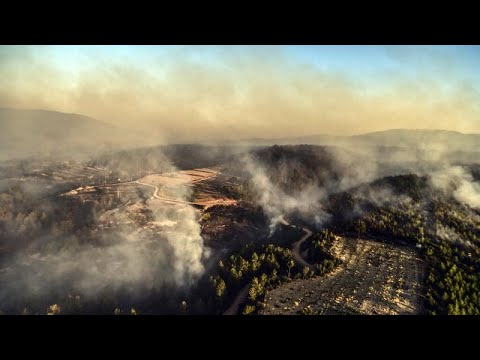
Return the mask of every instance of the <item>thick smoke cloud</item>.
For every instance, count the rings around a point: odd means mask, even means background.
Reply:
[[[0,269],[0,310],[17,312],[21,306],[39,306],[44,302],[63,304],[68,294],[76,295],[96,305],[104,295],[114,302],[121,303],[129,300],[133,304],[152,294],[173,294],[178,290],[187,290],[204,272],[204,261],[209,257],[209,250],[204,244],[196,210],[189,204],[168,205],[151,196],[155,188],[154,174],[140,179],[151,186],[136,185],[140,190],[140,195],[133,201],[106,211],[93,212],[93,232],[67,233],[57,236],[53,233],[31,238],[27,249],[15,252],[12,256],[2,258]],[[145,165],[167,172],[173,172],[177,170],[165,157],[158,154],[158,158],[145,161]],[[119,170],[135,172],[134,160],[126,157],[122,159],[116,158],[107,164]],[[177,186],[169,189],[169,195],[183,202],[188,201],[192,190],[187,186]],[[22,220],[14,234],[18,234],[22,226],[27,226],[34,234],[42,229],[33,218],[34,228],[24,218],[11,220],[12,227],[16,220]],[[145,209],[151,218],[141,227],[132,220],[135,214],[142,214]],[[25,196],[38,195],[38,188],[30,185],[25,188]],[[47,197],[41,207],[46,210],[55,205]]]
[[[465,169],[459,166],[451,166],[439,170],[431,175],[432,184],[445,193],[451,193],[456,200],[461,203],[476,209],[480,209],[480,184],[474,181],[472,175],[466,172]]]
[[[296,164],[291,161],[283,163],[274,173],[269,176],[263,164],[250,155],[243,158],[243,165],[251,177],[253,186],[258,196],[257,200],[271,220],[271,230],[281,221],[282,216],[294,213],[309,221],[313,221],[319,229],[332,217],[324,208],[329,195],[350,189],[361,184],[366,184],[379,176],[378,163],[374,156],[365,149],[360,152],[353,152],[349,149],[335,148],[331,147],[324,150],[329,158],[328,169],[319,168],[317,172],[324,172],[321,186],[315,183],[307,184],[297,191],[291,191],[283,189],[278,184],[287,182],[288,174],[294,170]],[[379,192],[361,194],[366,198],[377,204],[388,202],[395,198],[388,187]]]
[[[186,283],[191,284],[192,280],[196,278],[202,274],[204,270],[202,259],[209,256],[210,252],[203,244],[203,240],[200,234],[201,229],[199,224],[195,217],[194,209],[190,206],[186,206],[179,210],[176,226],[166,235],[169,243],[173,250],[174,264],[174,278],[177,284],[183,285]]]
[[[37,108],[84,114],[103,120],[124,129],[134,129],[139,132],[140,143],[152,142],[213,141],[246,138],[279,137],[325,133],[347,135],[396,127],[405,128],[444,128],[465,131],[480,131],[477,120],[480,113],[478,91],[468,83],[459,83],[449,76],[449,91],[427,76],[419,80],[396,78],[384,90],[362,88],[344,74],[335,74],[298,61],[291,61],[281,50],[274,48],[223,48],[215,62],[199,61],[181,49],[173,58],[153,60],[157,66],[146,68],[123,59],[100,59],[86,53],[89,66],[66,71],[53,60],[38,56],[28,48],[0,47],[0,107]],[[2,262],[0,273],[0,305],[9,308],[40,298],[61,299],[71,292],[91,300],[104,292],[120,293],[137,300],[145,294],[189,287],[204,271],[204,260],[210,255],[201,238],[196,209],[186,204],[165,207],[160,199],[151,198],[155,181],[146,177],[138,207],[145,199],[152,218],[142,227],[126,225],[90,236],[95,241],[85,241],[85,234],[64,234],[56,237],[44,235],[34,238],[29,248]],[[296,213],[322,227],[331,217],[323,208],[328,195],[368,183],[381,176],[412,172],[429,175],[433,185],[459,202],[480,209],[480,186],[465,169],[443,160],[449,145],[437,144],[421,144],[412,151],[383,154],[370,148],[330,149],[332,165],[340,177],[327,177],[321,185],[309,184],[295,192],[284,189],[275,182],[264,166],[249,156],[243,162],[258,195],[257,200],[271,220],[272,232],[283,215]],[[162,153],[145,154],[140,167],[137,158],[125,154],[100,164],[119,171],[119,177],[145,177],[145,171],[172,172],[177,170]],[[378,206],[390,202],[409,200],[386,188],[361,191],[357,194]],[[103,133],[95,133],[86,125],[72,132],[74,137],[82,131],[78,144],[87,144],[96,152],[96,143],[103,143],[113,130],[103,126]],[[93,213],[95,226],[106,221],[125,223],[131,221],[125,209],[135,205],[131,203],[122,209]],[[41,197],[51,184],[41,182],[24,185],[26,197]],[[15,229],[25,226],[39,232],[34,218],[19,216],[8,223]],[[10,139],[12,152],[20,138],[28,145],[30,126],[19,127],[14,132],[18,137]],[[192,192],[186,185],[168,189],[176,199],[188,201]],[[443,240],[458,241],[457,234],[440,227],[436,235]],[[290,171],[288,163],[274,175],[281,179]],[[0,190],[9,189],[11,180],[1,180]],[[62,152],[52,143],[47,147],[53,154]],[[57,134],[57,125],[46,129]],[[116,138],[122,144],[124,136],[117,133]],[[47,210],[50,206],[46,200],[41,206]]]
[[[360,83],[345,73],[329,71],[291,56],[280,47],[218,47],[212,60],[212,49],[200,47],[171,50],[168,55],[147,57],[146,62],[136,61],[129,57],[98,55],[102,52],[92,50],[78,51],[69,58],[75,65],[64,64],[51,49],[14,48],[6,46],[0,49],[0,107],[37,108],[84,114],[119,126],[143,131],[169,141],[181,142],[212,141],[245,138],[298,136],[322,133],[344,135],[395,128],[441,128],[466,132],[480,132],[477,119],[480,113],[478,89],[466,80],[450,76],[442,81],[444,72],[462,66],[455,61],[447,66],[442,62],[444,55],[440,52],[429,59],[429,67],[423,67],[410,60],[409,67],[422,69],[422,76],[410,77],[389,73],[376,74],[375,85]],[[401,57],[402,49],[391,54],[398,63],[407,62]],[[416,52],[420,55],[428,51],[417,47]],[[135,53],[134,46],[129,51]]]
[[[318,168],[317,172],[329,174],[321,184],[305,184],[300,190],[294,191],[282,189],[278,184],[287,182],[287,174],[296,168],[295,161],[286,162],[269,175],[263,164],[252,157],[247,157],[243,164],[251,176],[254,187],[258,196],[257,200],[271,220],[272,229],[281,220],[281,216],[295,213],[318,227],[325,225],[332,216],[324,208],[330,195],[346,191],[351,192],[357,200],[351,215],[360,216],[365,212],[357,204],[361,202],[379,207],[386,205],[405,204],[413,201],[410,197],[393,189],[388,183],[379,183],[372,187],[372,181],[388,176],[415,174],[428,177],[431,185],[447,197],[451,196],[460,203],[476,209],[480,209],[480,185],[464,167],[453,165],[449,158],[448,144],[430,143],[419,142],[417,146],[393,151],[374,147],[349,147],[345,148],[329,147],[323,149],[331,157],[331,162],[323,168]],[[441,228],[438,235],[442,239],[453,239],[453,235]],[[306,151],[296,148],[299,152]]]
[[[325,198],[326,192],[315,186],[310,186],[299,193],[295,194],[289,194],[273,183],[260,164],[256,163],[252,158],[246,156],[243,160],[245,169],[250,173],[255,192],[259,195],[257,201],[262,207],[267,216],[270,218],[270,230],[272,232],[282,219],[283,216],[295,211],[299,212],[303,216],[307,217],[309,216],[314,218],[316,223],[321,224],[329,218],[329,215],[322,209],[321,200]]]

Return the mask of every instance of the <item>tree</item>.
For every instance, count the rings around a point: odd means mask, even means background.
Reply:
[[[247,305],[243,311],[242,314],[245,315],[249,315],[253,314],[256,309],[255,306],[249,305]]]
[[[255,273],[259,268],[261,264],[259,260],[259,259],[258,255],[254,252],[252,255],[251,260],[251,271]]]
[[[262,274],[260,278],[260,282],[262,285],[263,286],[267,283],[268,279],[268,278],[267,274],[263,273]]]
[[[271,281],[274,282],[278,279],[278,276],[276,268],[275,270],[274,268],[271,274]]]
[[[355,229],[357,233],[357,238],[360,238],[360,235],[365,233],[366,231],[366,225],[364,221],[360,220],[356,220],[355,223]]]
[[[252,285],[249,290],[249,298],[251,301],[255,301],[255,300],[257,296],[257,290],[256,285],[255,287],[252,281]],[[255,277],[254,279],[256,279]]]
[[[291,268],[293,268],[295,264],[293,260],[294,259],[290,259],[287,264],[288,270],[288,275],[289,279],[290,277]]]
[[[223,298],[225,294],[226,290],[226,286],[225,282],[222,278],[218,278],[216,282],[216,286],[215,290],[216,292],[216,296],[219,298]]]
[[[262,285],[262,284],[257,277],[254,277],[252,280],[249,292],[249,298],[251,301],[255,301],[257,297],[263,294],[264,289]]]

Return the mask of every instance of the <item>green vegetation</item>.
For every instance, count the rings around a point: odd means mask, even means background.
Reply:
[[[256,304],[267,289],[277,285],[288,276],[292,268],[293,260],[290,249],[272,244],[268,244],[255,249],[251,246],[247,245],[242,248],[238,254],[232,255],[225,260],[218,262],[217,275],[211,276],[210,280],[217,302],[221,309],[225,309],[244,286],[250,283],[249,298],[250,305],[257,309]],[[249,313],[254,312],[250,307]]]
[[[360,220],[356,220],[354,224],[356,232],[357,232],[357,238],[361,238],[359,237],[366,232],[366,225],[364,221]]]
[[[246,315],[256,313],[264,307],[264,298],[267,291],[293,279],[305,278],[330,272],[340,262],[329,253],[329,248],[335,236],[329,231],[325,230],[310,237],[304,244],[309,260],[318,265],[315,272],[306,267],[296,265],[289,248],[273,244],[263,245],[246,245],[237,253],[218,263],[217,272],[210,277],[211,290],[215,295],[217,309],[224,310],[228,307],[244,286],[250,284],[247,301],[242,313]]]
[[[302,235],[299,228],[280,226],[282,230],[275,236],[267,237],[269,220],[258,200],[259,192],[246,168],[227,148],[190,145],[174,145],[165,147],[145,148],[105,154],[90,162],[89,166],[102,166],[107,170],[88,169],[74,162],[48,163],[38,167],[35,161],[4,164],[0,167],[3,189],[0,193],[0,247],[5,254],[27,247],[42,254],[52,254],[61,249],[74,249],[77,243],[100,248],[109,244],[103,236],[119,228],[115,225],[104,226],[99,217],[107,211],[147,199],[152,193],[143,187],[117,193],[118,187],[103,185],[139,178],[148,174],[172,171],[172,165],[183,170],[225,163],[229,177],[203,188],[193,187],[193,197],[204,193],[205,189],[239,200],[239,207],[219,206],[211,207],[200,217],[207,245],[216,251],[225,249],[235,252],[218,263],[217,269],[207,273],[186,292],[173,286],[146,292],[138,303],[122,298],[123,289],[100,288],[95,299],[77,295],[67,295],[67,289],[62,288],[41,297],[31,298],[18,290],[20,300],[1,310],[7,313],[115,314],[176,313],[220,313],[228,307],[244,286],[250,285],[246,305],[239,311],[246,315],[257,313],[264,306],[265,294],[271,289],[294,279],[310,277],[331,272],[340,261],[331,255],[330,247],[335,237],[332,231],[352,237],[364,237],[418,248],[425,261],[425,306],[429,314],[480,314],[480,212],[458,203],[450,196],[434,192],[428,177],[412,174],[386,177],[354,187],[347,192],[332,194],[322,201],[322,207],[331,217],[329,228],[314,234],[303,243],[300,251],[307,262],[314,265],[315,270],[297,265],[292,256],[291,243]],[[274,185],[293,197],[310,186],[325,189],[328,194],[344,179],[358,180],[355,167],[338,161],[329,147],[300,146],[276,146],[252,149],[250,155]],[[128,221],[145,228],[157,214],[146,207],[128,214]],[[58,196],[63,193],[87,185],[95,186],[74,196]],[[469,166],[474,181],[480,181],[480,165]],[[308,222],[312,217],[301,213],[295,223]],[[314,313],[312,309],[301,309],[302,314]]]
[[[331,272],[334,268],[340,264],[340,260],[331,255],[330,248],[335,239],[335,235],[327,229],[321,231],[314,234],[306,240],[301,249],[302,253],[305,253],[306,260],[310,263],[315,265],[317,275],[325,274]],[[308,268],[303,268],[303,275],[305,277],[314,275],[308,272]]]
[[[391,205],[376,209],[363,217],[361,221],[365,223],[365,233],[370,236],[392,241],[399,241],[418,246],[427,263],[427,267],[425,283],[425,304],[429,314],[449,314],[476,315],[480,314],[480,223],[474,221],[470,210],[451,203],[447,203],[438,199],[434,199],[428,203],[405,201],[395,206]],[[351,232],[357,232],[359,221],[353,221],[350,226]]]
[[[480,240],[480,230],[478,224],[474,228],[469,216],[458,209],[453,210],[450,204],[444,203],[435,203],[432,209],[436,228],[438,229],[440,224],[448,226],[457,234],[457,238],[439,240],[428,236],[424,248],[424,252],[429,264],[426,277],[427,292],[426,297],[432,314],[480,315]]]
[[[255,310],[255,307],[250,305],[247,305],[243,311],[242,314],[245,315],[250,315],[254,314]]]

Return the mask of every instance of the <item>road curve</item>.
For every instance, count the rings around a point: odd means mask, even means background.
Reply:
[[[213,200],[202,202],[190,202],[182,200],[174,199],[158,195],[159,188],[157,186],[136,180],[133,183],[149,187],[154,189],[153,197],[168,203],[174,203],[187,205],[191,205],[202,206],[206,208],[215,205],[231,205],[236,203],[236,200],[225,200],[221,199],[217,200]]]
[[[313,234],[310,230],[304,227],[301,227],[305,234],[297,241],[292,244],[292,256],[295,262],[303,267],[307,267],[314,271],[316,270],[313,265],[309,263],[301,256],[300,251],[301,245]],[[239,309],[242,304],[246,301],[248,296],[251,283],[249,283],[238,293],[233,302],[230,306],[222,315],[234,315],[238,314]],[[287,226],[293,226],[282,216],[279,222]]]
[[[134,182],[136,183],[144,186],[150,187],[154,189],[153,197],[167,202],[184,204],[189,205],[196,205],[196,203],[179,200],[173,199],[167,197],[163,197],[158,195],[159,188],[157,186],[150,184],[141,182],[141,181],[138,180]]]
[[[312,235],[312,231],[304,227],[302,227],[303,232],[304,231],[305,235],[297,241],[293,243],[292,248],[292,256],[295,262],[300,265],[304,267],[307,267],[313,271],[315,271],[315,267],[311,264],[306,261],[301,255],[301,245]],[[288,226],[292,226],[283,216],[280,221],[283,224]]]

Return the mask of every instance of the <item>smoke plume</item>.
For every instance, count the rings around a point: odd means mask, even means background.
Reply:
[[[129,201],[112,209],[102,208],[92,210],[87,217],[93,217],[93,223],[89,229],[84,227],[77,231],[62,230],[63,223],[69,224],[71,219],[55,219],[59,235],[53,230],[29,240],[28,248],[16,252],[14,256],[4,257],[0,269],[0,310],[16,313],[24,306],[44,306],[48,303],[57,303],[61,306],[70,293],[97,305],[103,297],[107,297],[111,304],[134,303],[154,294],[173,293],[177,290],[188,289],[204,272],[203,262],[210,255],[201,238],[197,211],[187,203],[192,191],[188,186],[172,186],[168,190],[170,196],[181,203],[169,204],[151,195],[158,187],[153,174],[138,180],[147,185],[135,184],[140,190],[139,195],[130,195]],[[31,220],[36,227],[32,227],[26,219],[22,218],[11,235],[17,237],[22,226],[41,233],[41,226],[35,218]],[[159,157],[157,161],[153,160],[146,161],[173,174],[177,169],[165,158]],[[131,166],[130,159],[126,158],[116,162],[116,170]],[[48,213],[48,208],[57,206],[46,198],[42,206]],[[29,186],[26,195],[37,193],[38,188]],[[137,217],[144,219],[139,227]]]
[[[445,193],[450,194],[459,202],[476,209],[480,209],[480,184],[474,181],[472,175],[466,171],[463,167],[457,166],[449,166],[451,167],[446,167],[431,174],[431,180],[433,185]]]

